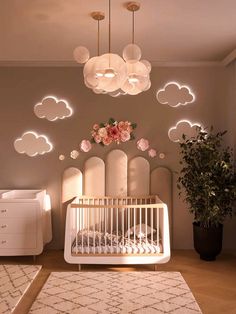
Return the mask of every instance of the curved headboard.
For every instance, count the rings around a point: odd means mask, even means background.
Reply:
[[[105,162],[100,158],[96,157],[91,157],[86,160],[83,173],[78,168],[72,167],[66,169],[63,174],[62,183],[62,203],[67,203],[74,197],[83,195],[92,196],[116,196],[114,197],[131,196],[158,195],[161,200],[168,205],[170,226],[172,226],[172,173],[168,168],[162,167],[158,167],[150,172],[150,163],[144,158],[139,156],[135,157],[128,161],[127,155],[121,150],[116,149],[111,151],[107,154]]]

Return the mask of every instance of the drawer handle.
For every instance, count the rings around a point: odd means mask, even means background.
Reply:
[[[6,213],[7,211],[7,209],[3,209],[2,208],[1,213]]]
[[[6,223],[5,225],[1,225],[2,230],[3,228],[7,228],[7,227]]]
[[[8,242],[6,240],[2,240],[1,243],[2,244],[6,244]]]

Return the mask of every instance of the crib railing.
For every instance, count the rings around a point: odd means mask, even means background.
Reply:
[[[167,232],[169,236],[168,213],[166,205],[159,200],[156,196],[152,197],[134,198],[136,197],[115,198],[107,197],[101,198],[83,197],[76,200],[76,203],[70,204],[70,217],[71,243],[72,255],[96,254],[160,254],[165,250],[165,246],[169,250],[167,238],[163,233]]]

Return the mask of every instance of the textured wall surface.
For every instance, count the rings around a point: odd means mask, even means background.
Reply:
[[[53,241],[49,247],[61,248],[63,244],[63,220],[64,214],[61,208],[61,178],[63,170],[70,166],[75,166],[83,170],[84,160],[89,156],[97,156],[104,159],[108,151],[118,147],[114,144],[104,147],[97,145],[88,153],[81,153],[78,159],[74,160],[68,156],[73,149],[78,149],[78,145],[84,137],[90,139],[90,131],[95,122],[105,122],[111,117],[120,120],[129,120],[138,124],[135,134],[137,139],[143,137],[148,139],[152,147],[159,152],[165,152],[166,158],[162,160],[158,158],[150,159],[145,152],[137,150],[135,141],[121,144],[118,148],[124,150],[129,158],[140,155],[148,159],[152,169],[159,165],[163,165],[169,168],[174,172],[178,171],[179,154],[178,145],[168,139],[168,129],[182,119],[189,119],[194,122],[199,122],[206,126],[214,125],[216,130],[228,129],[227,142],[235,146],[235,99],[235,65],[226,68],[220,67],[190,68],[154,68],[151,74],[152,85],[150,90],[137,96],[125,96],[117,99],[106,95],[97,95],[83,85],[82,68],[59,68],[1,67],[0,72],[0,122],[0,141],[1,145],[0,162],[0,189],[21,188],[46,188],[52,199],[53,225]],[[173,178],[173,247],[178,248],[192,248],[192,218],[183,202],[179,200],[175,182],[177,177],[175,172]],[[48,135],[55,148],[49,153],[42,156],[30,157],[19,154],[14,150],[13,141],[25,132],[31,130]],[[188,105],[174,108],[157,102],[156,91],[170,81],[176,81],[181,84],[189,85],[196,96],[195,102]],[[33,106],[49,95],[53,95],[67,100],[73,109],[74,114],[67,119],[51,122],[45,119],[39,119],[34,113]],[[231,220],[225,227],[225,237],[224,248],[236,248],[235,238],[236,220]],[[58,158],[59,154],[64,154],[67,158],[60,162]]]

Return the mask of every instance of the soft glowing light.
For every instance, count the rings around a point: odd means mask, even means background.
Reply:
[[[110,68],[111,69],[106,69],[104,75],[104,77],[109,78],[113,78],[117,75],[116,74],[114,70]]]
[[[166,84],[163,88],[158,90],[156,96],[158,101],[162,104],[167,104],[172,107],[177,107],[181,105],[186,105],[194,102],[195,100],[195,96],[190,87],[185,85],[181,85],[177,82],[171,81]]]
[[[53,147],[52,143],[49,140],[46,135],[39,135],[35,132],[33,131],[29,131],[24,133],[21,137],[16,139],[14,143],[14,146],[17,152],[21,154],[26,154],[31,157],[33,157],[38,155],[42,155],[51,151]]]
[[[136,75],[137,74],[130,74],[128,78],[129,83],[138,83],[139,80],[138,79]]]
[[[49,195],[47,193],[44,198],[44,210],[47,211],[51,210],[51,200]]]
[[[199,123],[192,123],[191,121],[187,120],[181,120],[177,122],[177,124],[169,129],[168,134],[169,139],[174,142],[180,142],[182,139],[182,135],[184,134],[189,138],[194,137],[196,133],[196,127],[201,127],[203,126]]]
[[[53,96],[45,96],[42,101],[34,106],[34,112],[37,117],[41,118],[45,118],[50,121],[54,121],[58,119],[63,119],[69,117],[73,114],[73,111],[69,104],[66,100],[62,99],[58,99],[57,97]]]

